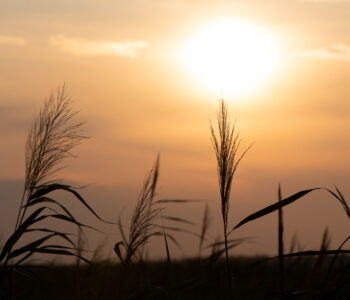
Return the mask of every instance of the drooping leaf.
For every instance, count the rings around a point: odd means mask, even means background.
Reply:
[[[36,228],[32,229],[28,229],[27,228],[26,233],[35,232],[39,232],[54,233],[59,237],[63,238],[64,239],[68,242],[74,247],[76,248],[77,247],[76,245],[69,236],[72,233],[66,233],[53,230],[45,228]]]
[[[25,252],[29,252],[34,250],[49,239],[57,235],[53,233],[42,238],[35,240],[35,241],[28,244],[27,245],[20,248],[16,249],[12,251],[11,252],[8,257],[9,257],[9,259],[16,257],[25,253]]]
[[[72,188],[71,186],[63,184],[54,183],[52,184],[43,186],[34,193],[28,200],[28,202],[30,202],[35,199],[46,195],[51,192],[61,190],[69,192],[75,196],[92,214],[100,220],[107,223],[111,223],[103,220],[90,206],[77,191]]]
[[[58,206],[70,217],[73,219],[75,219],[68,209],[63,205],[57,201],[51,198],[47,197],[43,196],[45,197],[41,197],[34,199],[28,203],[25,207],[30,207],[37,204],[50,203],[56,204]]]
[[[52,214],[47,216],[50,217],[63,220],[74,224],[78,226],[79,227],[83,227],[91,229],[98,231],[97,229],[91,226],[83,224],[65,215],[61,214]]]
[[[337,187],[335,185],[335,187],[337,194],[333,192],[333,191],[329,189],[324,189],[330,193],[340,202],[344,209],[348,217],[350,218],[350,207],[348,203],[346,201],[343,195]]]

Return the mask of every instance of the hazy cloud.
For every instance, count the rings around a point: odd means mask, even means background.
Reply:
[[[325,47],[321,47],[316,49],[305,50],[300,52],[299,55],[303,57],[307,57],[317,59],[337,60],[341,60],[350,61],[350,45],[335,44],[330,46]]]
[[[140,40],[119,42],[113,41],[102,41],[88,40],[76,38],[70,38],[63,35],[56,35],[49,38],[50,44],[56,47],[61,51],[74,55],[80,56],[93,55],[109,55],[124,56],[134,58],[137,56],[137,50],[150,46],[148,42]]]
[[[0,33],[0,45],[8,45],[21,46],[25,46],[27,43],[26,39],[23,38],[18,36],[8,35],[1,35]]]

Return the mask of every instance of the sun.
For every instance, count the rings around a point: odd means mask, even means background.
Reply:
[[[253,91],[273,73],[279,67],[281,60],[281,54],[278,43],[274,37],[258,26],[241,20],[231,19],[227,19],[208,25],[188,41],[183,52],[183,58],[185,63],[198,79],[207,87],[216,92],[222,92],[226,95],[241,96]]]

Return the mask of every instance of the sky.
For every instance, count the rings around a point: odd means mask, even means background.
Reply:
[[[295,0],[275,1],[180,1],[145,0],[125,1],[14,1],[0,1],[0,182],[1,200],[0,221],[2,242],[9,235],[14,225],[23,185],[25,140],[34,117],[50,93],[65,84],[67,93],[74,101],[80,119],[85,121],[84,130],[91,137],[73,151],[78,157],[67,162],[59,177],[80,186],[87,185],[82,192],[91,205],[105,218],[116,221],[121,213],[127,225],[144,178],[160,153],[159,198],[203,199],[203,202],[168,208],[170,214],[186,217],[196,223],[192,230],[199,232],[205,202],[209,203],[211,218],[210,236],[214,240],[221,234],[222,228],[215,158],[210,139],[210,120],[214,125],[219,98],[223,96],[242,139],[241,150],[255,143],[240,165],[233,184],[229,217],[229,228],[249,214],[276,201],[278,183],[282,184],[282,194],[286,196],[307,188],[337,186],[347,198],[350,194],[350,118],[349,83],[350,71],[350,1]],[[186,48],[199,32],[223,20],[239,20],[267,33],[275,39],[281,59],[278,66],[266,76],[261,76],[260,84],[239,95],[230,93],[225,89],[214,89],[199,79],[183,58]],[[337,247],[349,233],[349,225],[341,206],[324,192],[317,191],[285,209],[287,246],[295,233],[304,249],[318,249],[325,227],[329,227],[333,247]],[[277,214],[254,222],[234,233],[233,237],[252,237],[249,241],[232,250],[232,254],[274,254],[277,250]],[[252,67],[236,53],[235,61],[243,61],[237,74],[248,70],[248,78],[258,73],[260,63],[268,60],[263,41],[243,50],[258,56],[257,64]],[[109,234],[89,233],[92,248],[99,243],[106,243],[106,253],[120,237],[117,228],[95,223]],[[174,247],[174,255],[189,256],[196,254],[199,242],[191,236],[179,235],[183,253]],[[219,55],[200,61],[200,71],[213,80],[215,73],[206,64]],[[189,60],[200,58],[217,41],[209,39]],[[165,252],[158,247],[159,241],[150,241],[150,256],[163,257]],[[73,204],[73,209],[89,222],[97,222]],[[227,66],[230,75],[235,68],[235,64]]]

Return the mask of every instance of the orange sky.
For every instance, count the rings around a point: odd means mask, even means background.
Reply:
[[[225,96],[232,119],[236,119],[244,146],[255,143],[240,167],[233,187],[230,216],[230,227],[250,213],[276,200],[278,181],[282,184],[283,194],[288,195],[309,187],[338,185],[345,195],[350,195],[350,118],[349,84],[350,72],[350,1],[199,1],[195,0],[177,1],[80,1],[13,1],[0,4],[0,185],[3,196],[0,223],[4,238],[12,228],[24,173],[24,143],[31,121],[48,94],[64,82],[76,108],[81,110],[81,118],[87,121],[86,133],[93,137],[74,151],[79,155],[60,176],[83,185],[91,184],[83,191],[89,202],[107,218],[116,220],[122,208],[127,212],[133,207],[144,176],[151,166],[157,154],[161,153],[160,197],[202,198],[209,201],[213,220],[211,235],[215,238],[221,231],[215,159],[210,141],[209,120],[215,120],[219,93],[209,89],[195,78],[179,58],[184,43],[212,21],[224,19],[240,19],[263,28],[278,38],[283,48],[284,64],[258,88],[240,97]],[[297,231],[302,245],[311,248],[318,248],[325,225],[329,225],[334,247],[348,235],[348,222],[339,204],[322,193],[318,192],[286,210],[287,226],[287,241]],[[271,216],[238,232],[236,236],[256,236],[254,243],[240,246],[235,253],[273,253],[276,248],[276,216]],[[172,209],[173,214],[182,213],[199,224],[204,205],[189,205],[185,208]],[[191,254],[197,246],[189,237],[180,237],[185,245],[185,252]],[[107,228],[108,232],[116,232],[116,228]],[[110,240],[119,238],[117,233]],[[104,238],[93,236],[96,241]]]

